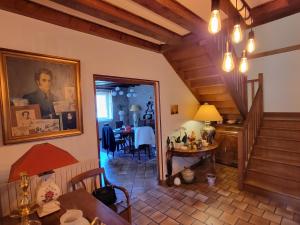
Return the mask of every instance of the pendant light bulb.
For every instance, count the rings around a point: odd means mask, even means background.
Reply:
[[[243,38],[243,34],[240,24],[238,24],[234,25],[234,26],[232,34],[232,41],[237,44],[241,42]]]
[[[249,67],[248,62],[246,55],[246,50],[243,50],[242,57],[240,61],[239,67],[239,71],[243,74],[244,74],[248,71]]]
[[[219,0],[212,0],[212,3],[211,16],[209,21],[208,30],[210,33],[214,34],[218,33],[221,29],[221,20],[219,6]]]
[[[227,40],[226,45],[226,51],[224,55],[222,67],[223,71],[227,72],[231,72],[234,68],[234,63],[233,59],[232,52],[229,51],[229,43]]]
[[[254,36],[254,32],[252,29],[249,33],[249,35],[247,43],[247,52],[250,53],[254,52],[255,50],[255,43]]]

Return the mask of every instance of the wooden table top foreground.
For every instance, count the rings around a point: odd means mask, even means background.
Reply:
[[[61,215],[65,213],[67,209],[79,209],[83,211],[83,216],[91,222],[96,216],[104,223],[107,225],[130,225],[129,223],[101,202],[99,201],[86,191],[84,189],[80,189],[75,191],[67,193],[59,197],[59,201],[61,204],[61,210],[52,214],[39,219],[42,223],[42,225],[60,225],[60,219]],[[19,223],[19,220],[6,217],[0,224],[11,225],[15,225]]]

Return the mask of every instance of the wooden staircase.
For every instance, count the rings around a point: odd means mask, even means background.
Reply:
[[[244,183],[246,189],[262,193],[284,201],[299,208],[300,211],[300,114],[280,113],[265,113],[264,115],[262,124],[255,145],[254,143],[252,154],[250,158]]]
[[[165,51],[164,55],[176,72],[198,100],[201,104],[206,103],[215,105],[225,120],[232,119],[243,120],[244,116],[237,105],[230,88],[227,84],[223,73],[220,69],[220,62],[215,62],[219,60],[212,59],[212,52],[216,55],[220,55],[217,49],[213,49],[209,47],[212,40],[204,40],[206,41],[192,43],[181,45]]]
[[[258,79],[248,81],[251,85],[252,99],[252,103],[249,113],[248,111],[247,94],[247,80],[235,70],[232,74],[224,74],[220,68],[222,51],[216,46],[222,46],[218,40],[204,40],[192,43],[187,43],[165,50],[164,55],[174,69],[182,80],[202,105],[205,102],[215,105],[225,120],[232,119],[244,120],[243,129],[238,133],[239,177],[239,186],[248,190],[273,197],[300,209],[300,115],[292,114],[264,113],[263,100],[263,75],[259,74]],[[255,94],[255,83],[259,83]]]

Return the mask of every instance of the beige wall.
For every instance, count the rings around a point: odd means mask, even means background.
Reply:
[[[250,60],[249,64],[250,68],[248,75],[249,79],[256,78],[258,73],[264,73],[264,106],[266,112],[300,112],[300,101],[294,100],[300,97],[300,90],[299,86],[300,82],[300,50],[296,51],[269,56]],[[255,35],[257,46],[256,53],[263,52],[300,44],[300,32],[299,27],[300,13],[294,15],[259,26],[255,28]],[[241,53],[242,46],[238,46],[237,50]]]
[[[83,105],[83,114],[84,134],[79,136],[49,140],[49,142],[67,150],[77,158],[83,160],[97,157],[97,150],[95,112],[93,86],[93,74],[100,74],[148,79],[160,81],[161,118],[161,122],[163,146],[165,146],[166,136],[171,133],[179,126],[192,117],[197,107],[197,101],[181,81],[162,55],[89,35],[60,27],[4,11],[0,10],[0,24],[1,30],[0,47],[65,57],[77,59],[81,60],[81,85]],[[18,144],[6,146],[0,145],[0,181],[6,181],[11,164],[21,156],[32,145],[41,142],[34,142],[32,143]],[[170,116],[170,104],[179,104],[180,114],[176,116]],[[177,170],[183,167],[177,166]]]

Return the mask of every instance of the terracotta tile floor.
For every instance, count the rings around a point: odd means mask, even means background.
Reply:
[[[217,164],[217,182],[215,186],[210,187],[206,184],[204,176],[206,172],[204,165],[196,170],[197,175],[197,179],[195,183],[178,187],[153,186],[143,193],[132,194],[132,220],[134,225],[152,225],[156,224],[167,225],[176,225],[180,224],[185,225],[251,225],[274,225],[278,224],[287,225],[293,225],[300,224],[300,212],[294,209],[289,206],[285,206],[270,199],[244,191],[237,190],[237,169]]]
[[[131,154],[124,154],[123,151],[117,152],[116,151],[114,159],[110,153],[108,157],[106,152],[101,151],[100,155],[101,161],[101,167],[105,167],[106,175],[111,183],[125,187],[129,192],[129,193],[132,198],[142,193],[144,193],[151,188],[157,187],[157,168],[155,154],[153,149],[151,159],[146,155],[142,152],[141,156],[141,160],[137,160],[137,153],[133,159]]]
[[[184,184],[179,187],[169,187],[157,185],[156,177],[157,177],[155,157],[151,160],[142,157],[142,160],[132,159],[130,154],[117,153],[114,160],[110,155],[108,159],[105,152],[101,156],[102,166],[104,166],[108,177],[114,183],[126,187],[131,194],[132,204],[132,224],[137,225],[153,225],[157,224],[166,225],[254,225],[274,225],[278,224],[287,225],[300,225],[300,212],[289,206],[283,205],[267,198],[237,189],[237,169],[217,164],[216,172],[217,174],[217,181],[215,186],[209,187],[206,182],[205,175],[208,169],[207,162],[196,169],[196,182],[192,184]]]

